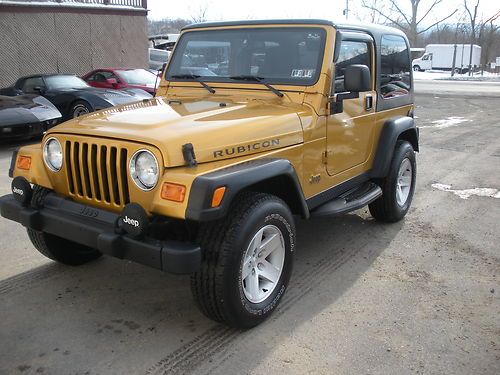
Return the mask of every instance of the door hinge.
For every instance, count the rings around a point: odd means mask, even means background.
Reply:
[[[322,162],[323,164],[327,164],[328,156],[328,151],[324,151],[322,154]]]

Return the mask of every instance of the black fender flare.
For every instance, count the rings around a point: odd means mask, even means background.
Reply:
[[[287,159],[263,158],[242,163],[205,174],[196,177],[191,187],[185,215],[186,219],[196,221],[207,221],[219,219],[228,214],[231,204],[238,193],[246,189],[274,194],[282,199],[287,203],[294,214],[298,214],[305,218],[309,218],[309,210],[295,170],[291,163]],[[219,207],[212,208],[211,204],[214,190],[223,186],[227,187],[224,197]]]
[[[387,176],[395,147],[398,140],[403,139],[411,143],[415,151],[419,152],[419,147],[418,143],[419,135],[418,129],[415,125],[413,118],[406,116],[393,118],[386,121],[381,132],[378,145],[374,159],[373,166],[370,174],[372,178],[382,178]]]

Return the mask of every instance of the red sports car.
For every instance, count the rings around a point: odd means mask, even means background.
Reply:
[[[155,91],[155,83],[159,83],[160,79],[156,75],[145,69],[113,68],[103,68],[101,69],[97,69],[88,73],[82,77],[89,85],[99,88],[117,89],[130,88],[136,88],[144,90],[153,95]]]

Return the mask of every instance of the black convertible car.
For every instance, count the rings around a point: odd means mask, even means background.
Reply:
[[[4,96],[0,95],[0,141],[19,139],[25,139],[40,136],[44,132],[56,124],[61,117],[61,113],[57,109],[52,103],[43,97],[38,95],[22,95],[14,97]]]
[[[128,89],[116,90],[90,87],[85,81],[75,75],[57,74],[44,74],[23,77],[17,80],[14,86],[0,90],[0,95],[5,95],[14,96],[22,94],[34,94],[41,95],[54,104],[61,113],[63,121],[89,113],[98,110],[122,104],[126,104],[144,99],[151,98],[151,95],[143,90],[137,89]]]

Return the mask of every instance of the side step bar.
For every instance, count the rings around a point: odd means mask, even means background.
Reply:
[[[373,183],[369,183],[359,188],[348,192],[320,206],[311,212],[312,217],[318,216],[339,215],[359,209],[367,205],[382,196],[382,189],[377,185]]]

